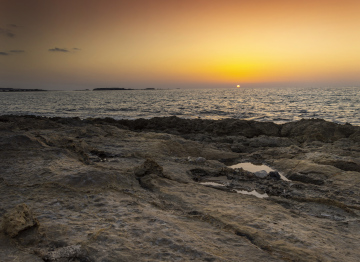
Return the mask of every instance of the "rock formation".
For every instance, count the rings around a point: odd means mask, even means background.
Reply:
[[[99,262],[104,261],[337,261],[358,261],[360,254],[360,219],[360,126],[342,125],[314,119],[295,122],[281,125],[231,119],[215,121],[198,119],[188,120],[175,117],[129,120],[61,118],[49,118],[30,116],[0,116],[0,249],[1,261],[50,261],[54,262],[75,261]],[[242,168],[228,168],[240,162],[271,166],[275,170],[262,175]]]

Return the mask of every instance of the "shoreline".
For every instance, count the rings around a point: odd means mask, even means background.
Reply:
[[[231,119],[218,120],[186,119],[175,117],[160,117],[149,119],[121,120],[95,118],[91,119],[3,115],[0,119],[0,185],[1,191],[0,226],[0,246],[4,260],[16,258],[21,261],[58,261],[62,260],[99,261],[169,261],[173,260],[226,261],[304,261],[356,261],[360,255],[358,251],[360,202],[360,127],[347,124],[342,125],[318,119],[303,120],[282,124]],[[259,173],[228,167],[238,163],[249,163],[271,167],[276,173]],[[285,176],[289,181],[281,179],[276,172]]]
[[[178,135],[192,136],[199,134],[206,136],[243,136],[249,138],[261,136],[287,137],[297,139],[301,142],[308,140],[326,142],[331,142],[343,138],[355,137],[359,136],[360,126],[353,125],[348,123],[344,124],[337,123],[315,118],[311,119],[303,119],[280,124],[270,121],[243,120],[234,118],[218,119],[219,120],[194,118],[195,119],[182,118],[176,116],[130,119],[115,119],[110,117],[100,118],[88,118],[82,119],[78,117],[53,117],[30,115],[0,115],[0,118],[24,118],[45,119],[52,121],[66,123],[74,123],[99,124],[112,125],[133,131],[162,132]]]

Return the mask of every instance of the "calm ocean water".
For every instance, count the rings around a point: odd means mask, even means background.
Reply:
[[[213,119],[232,118],[262,121],[270,121],[281,123],[299,120],[303,118],[319,118],[338,123],[350,123],[354,125],[360,125],[360,87],[348,87],[346,88],[291,88],[213,89],[190,90],[186,89],[164,90],[136,90],[114,91],[59,91],[37,92],[0,92],[0,114],[9,114],[22,115],[26,114],[52,117],[56,116],[63,117],[77,117],[84,118],[93,117],[121,119],[149,118],[167,116],[176,116],[184,118],[196,118]]]

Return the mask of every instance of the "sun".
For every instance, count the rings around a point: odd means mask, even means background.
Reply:
[[[238,83],[237,88],[240,88],[240,85]]]

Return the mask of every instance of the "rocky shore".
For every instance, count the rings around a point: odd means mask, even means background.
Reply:
[[[47,118],[31,116],[0,116],[0,253],[1,261],[50,261],[54,262],[77,261],[95,262],[122,261],[359,261],[360,253],[360,127],[347,124],[341,125],[317,119],[305,120],[279,125],[272,123],[230,119],[222,120],[182,119],[175,117],[129,120],[61,118]],[[264,166],[271,167],[272,171],[252,171],[245,168],[229,168],[238,163],[252,164],[260,168]]]

